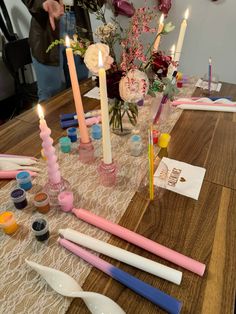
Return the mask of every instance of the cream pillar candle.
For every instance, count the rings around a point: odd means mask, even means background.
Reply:
[[[185,13],[185,17],[182,22],[181,25],[180,31],[176,48],[175,56],[174,59],[176,62],[180,60],[181,52],[182,52],[182,48],[185,36],[185,34],[187,26],[187,21],[189,14],[189,9],[187,9]]]
[[[110,137],[109,117],[108,102],[107,92],[106,77],[106,72],[103,64],[102,55],[101,51],[99,49],[98,57],[99,73],[98,71],[99,77],[100,99],[101,106],[102,126],[102,130],[103,152],[103,162],[106,164],[111,164],[112,162],[111,142]]]
[[[68,36],[66,36],[66,44],[67,48],[66,49],[66,53],[68,65],[70,76],[72,88],[74,99],[78,120],[80,135],[81,142],[86,144],[90,142],[90,140],[87,127],[86,125],[82,101],[79,84],[78,81],[76,69],[74,61],[73,51],[70,47],[70,41]]]
[[[164,25],[164,14],[162,14],[159,21],[159,25],[158,29],[157,34],[160,34],[162,32]],[[154,51],[158,51],[159,46],[161,37],[161,35],[159,35],[156,39],[154,43],[153,50]]]
[[[40,136],[43,142],[42,141],[42,145],[44,152],[44,153],[47,158],[47,164],[48,172],[49,182],[53,184],[57,184],[61,182],[61,177],[59,169],[59,166],[57,162],[57,157],[55,153],[55,149],[53,146],[53,139],[49,136],[51,135],[51,131],[48,127],[45,118],[44,120],[44,115],[41,107],[38,103],[38,113],[40,120],[40,126],[39,124],[40,130]]]

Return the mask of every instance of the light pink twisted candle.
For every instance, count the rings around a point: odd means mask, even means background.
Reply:
[[[61,177],[59,169],[59,166],[57,162],[57,157],[55,153],[55,149],[53,146],[53,139],[49,136],[51,135],[51,131],[49,127],[47,125],[46,121],[45,121],[42,109],[40,105],[38,105],[38,112],[40,119],[40,126],[39,124],[40,130],[40,136],[42,140],[42,145],[44,152],[45,155],[47,159],[47,164],[48,172],[49,182],[53,184],[57,184],[61,182]]]

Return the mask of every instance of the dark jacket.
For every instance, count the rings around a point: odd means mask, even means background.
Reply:
[[[48,47],[54,40],[59,39],[59,21],[55,21],[56,27],[55,31],[52,30],[48,16],[48,13],[44,11],[42,5],[45,0],[22,0],[27,7],[32,16],[30,28],[29,38],[29,42],[31,49],[32,54],[35,59],[41,63],[48,65],[53,65],[55,66],[59,64],[59,47],[52,48],[47,54],[46,51]],[[76,16],[77,26],[82,27],[88,29],[91,33],[91,26],[88,12],[77,5],[77,1],[75,0],[74,3],[75,12]]]

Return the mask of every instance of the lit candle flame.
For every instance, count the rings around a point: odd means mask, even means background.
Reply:
[[[70,39],[68,35],[66,35],[65,40],[66,47],[68,47],[69,49],[70,45]]]
[[[159,21],[160,24],[163,24],[164,20],[164,14],[162,14]]]
[[[44,114],[42,108],[40,104],[37,105],[38,115],[40,119],[44,119]]]
[[[188,8],[185,12],[185,19],[187,20],[189,16],[189,10]]]
[[[103,62],[101,50],[99,50],[98,53],[98,67],[101,68],[103,67]]]
[[[210,66],[212,62],[212,58],[210,56],[209,61]]]

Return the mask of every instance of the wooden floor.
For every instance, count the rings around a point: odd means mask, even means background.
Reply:
[[[101,255],[102,258],[184,302],[181,313],[230,314],[234,313],[236,278],[236,161],[236,114],[198,111],[185,111],[171,133],[172,137],[168,157],[206,168],[206,174],[198,201],[176,194],[166,190],[160,194],[151,202],[140,192],[135,195],[119,224],[137,232],[157,242],[207,264],[206,273],[201,277],[179,267],[175,267],[183,272],[183,280],[180,286],[175,285],[129,266],[123,264]],[[0,152],[39,156],[41,144],[38,138],[38,118],[35,110],[30,110],[11,121],[0,127],[1,142],[0,147]],[[82,289],[103,293],[118,303],[129,314],[143,313],[165,313],[154,305],[101,272],[93,268]],[[58,117],[61,112],[70,113],[74,111],[71,91],[67,91],[46,104],[46,118],[55,140],[65,133],[60,127]],[[112,236],[109,242],[135,253],[172,267],[172,264],[116,237]],[[79,298],[72,302],[67,314],[84,313],[89,313],[84,304]],[[236,86],[224,83],[220,95],[231,96],[236,100]],[[86,111],[100,105],[97,101],[88,99],[84,102]],[[91,82],[86,82],[82,88],[83,94],[91,88]],[[193,96],[200,95],[198,89]],[[1,181],[0,187],[7,182]]]

